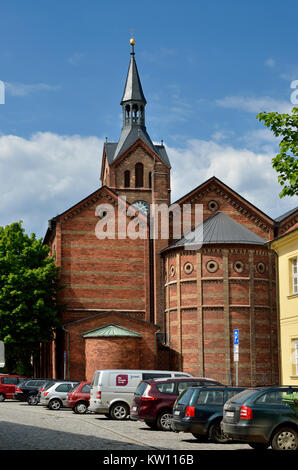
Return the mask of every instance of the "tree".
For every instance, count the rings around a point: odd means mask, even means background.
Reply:
[[[58,300],[58,293],[61,288],[59,284],[59,268],[57,268],[53,257],[49,257],[49,247],[43,244],[42,240],[37,240],[35,234],[26,235],[21,222],[0,228],[0,338],[5,344],[7,367],[10,372],[26,374],[32,373],[30,361],[31,357],[39,352],[40,343],[47,342],[53,339],[54,329],[59,326],[62,307]]]
[[[294,107],[292,110],[292,114],[281,114],[276,112],[266,113],[265,112],[258,114],[257,118],[261,121],[264,121],[264,125],[270,128],[276,137],[282,137],[279,146],[280,151],[272,160],[272,166],[277,171],[279,184],[280,183],[283,187],[279,197],[298,195],[298,108]]]

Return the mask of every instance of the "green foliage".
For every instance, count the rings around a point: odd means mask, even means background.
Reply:
[[[277,171],[279,184],[280,183],[283,187],[279,197],[298,195],[298,107],[293,107],[291,115],[287,114],[280,114],[276,112],[266,113],[260,113],[257,117],[260,121],[264,121],[264,125],[270,128],[276,137],[280,137],[282,138],[279,145],[280,153],[275,156],[272,160],[272,166]]]
[[[18,370],[21,370],[24,364],[28,364],[28,359],[38,351],[40,343],[50,341],[53,337],[54,329],[58,327],[60,323],[61,307],[57,297],[60,289],[59,282],[58,269],[53,258],[49,256],[49,247],[43,244],[42,239],[38,240],[34,233],[30,237],[26,235],[21,222],[4,227],[0,227],[0,338],[5,344],[10,357],[15,363],[19,363]]]

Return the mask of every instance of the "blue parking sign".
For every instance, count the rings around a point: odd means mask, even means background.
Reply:
[[[238,345],[239,343],[239,329],[234,329],[234,345]]]

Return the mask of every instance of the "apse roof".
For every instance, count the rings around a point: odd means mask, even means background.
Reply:
[[[196,227],[194,231],[187,234],[179,240],[170,245],[167,249],[188,246],[195,246],[199,244],[198,241],[203,227],[203,232],[201,238],[203,242],[202,246],[206,244],[243,244],[264,245],[267,241],[260,237],[233,219],[222,212],[217,212],[217,213],[209,217],[201,224]]]
[[[109,337],[141,337],[141,335],[140,334],[130,330],[117,325],[111,324],[87,332],[82,335],[85,338]]]

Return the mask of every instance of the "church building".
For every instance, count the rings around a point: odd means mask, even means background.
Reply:
[[[239,329],[239,385],[267,385],[279,382],[278,350],[278,317],[276,297],[276,260],[268,242],[298,226],[298,209],[274,220],[215,177],[199,183],[197,187],[174,203],[182,210],[185,204],[191,207],[191,233],[176,239],[170,229],[167,237],[150,237],[150,208],[157,205],[171,206],[171,164],[163,143],[157,145],[152,142],[146,127],[146,103],[135,59],[134,42],[132,38],[129,67],[121,103],[123,118],[122,130],[118,142],[106,142],[103,147],[99,189],[51,220],[44,241],[49,246],[61,271],[61,302],[67,306],[62,318],[62,329],[57,331],[54,343],[41,347],[39,375],[86,380],[91,380],[95,369],[160,369],[183,370],[195,376],[207,376],[228,384],[235,384],[235,363],[233,359],[233,330]],[[114,225],[116,237],[97,237],[96,227],[108,218],[107,212],[98,207],[113,207],[115,216]],[[147,237],[128,237],[128,230],[132,220],[129,208],[142,219]],[[194,216],[196,204],[203,206],[203,244],[198,248],[194,235],[197,229]]]

